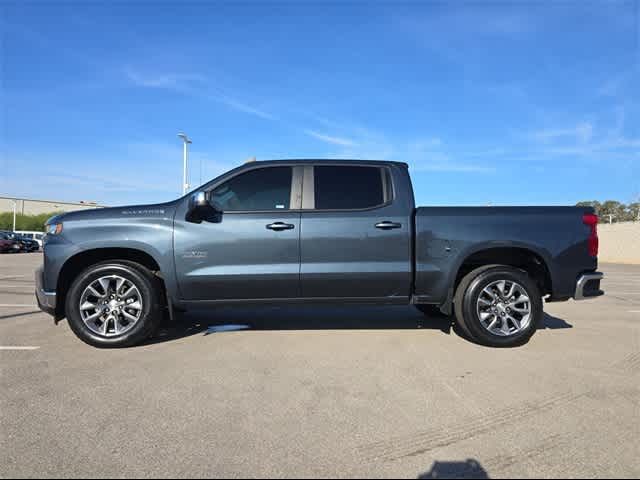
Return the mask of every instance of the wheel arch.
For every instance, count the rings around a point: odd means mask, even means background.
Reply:
[[[74,279],[84,270],[88,267],[104,261],[115,260],[124,260],[141,265],[151,271],[158,279],[163,290],[162,294],[162,298],[167,299],[167,287],[158,261],[150,254],[142,250],[134,248],[121,247],[95,248],[81,251],[67,259],[61,268],[58,276],[56,290],[57,295],[56,312],[55,318],[59,319],[65,317],[66,297],[69,289]]]
[[[552,273],[549,267],[548,255],[530,246],[516,245],[495,245],[493,246],[484,246],[476,248],[462,256],[455,270],[455,275],[451,280],[452,294],[454,294],[461,280],[466,274],[479,267],[486,265],[508,265],[526,271],[536,282],[543,296],[552,293],[553,289]]]

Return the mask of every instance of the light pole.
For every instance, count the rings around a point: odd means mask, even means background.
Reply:
[[[13,227],[12,231],[14,231],[15,233],[16,227],[16,217],[17,201],[15,200],[11,200],[13,205]]]
[[[192,142],[187,136],[186,134],[181,132],[177,135],[183,140],[183,195],[186,194],[189,188],[189,185],[187,181],[187,174],[188,152],[188,144],[191,144]]]

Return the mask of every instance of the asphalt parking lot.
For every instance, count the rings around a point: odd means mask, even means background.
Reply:
[[[155,340],[143,346],[120,350],[97,350],[77,340],[64,321],[58,326],[35,307],[33,271],[42,259],[41,253],[0,255],[0,477],[100,476],[126,477],[423,477],[447,476],[496,477],[640,477],[640,266],[604,264],[606,296],[596,300],[545,305],[547,316],[539,331],[525,347],[503,350],[480,347],[457,337],[443,317],[426,319],[409,307],[302,307],[226,308],[186,314],[179,325],[165,328]],[[225,324],[248,325],[247,330],[225,331]]]

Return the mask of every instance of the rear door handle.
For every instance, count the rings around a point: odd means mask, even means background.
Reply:
[[[375,225],[376,228],[381,229],[387,230],[388,229],[394,229],[401,228],[402,225],[399,223],[388,221],[383,221],[376,224]]]
[[[266,225],[266,228],[272,230],[276,231],[289,230],[294,228],[294,226],[295,225],[282,222],[276,222]]]

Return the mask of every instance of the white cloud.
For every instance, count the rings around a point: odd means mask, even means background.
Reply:
[[[125,74],[128,80],[136,86],[148,88],[160,88],[178,90],[188,89],[195,83],[205,81],[205,77],[197,74],[176,74],[172,73],[152,74],[148,74],[137,71],[130,68],[125,68]]]
[[[427,137],[427,138],[414,141],[409,144],[409,148],[412,150],[418,151],[433,150],[431,149],[442,147],[443,143],[441,139],[437,137]]]
[[[182,149],[177,138],[175,144],[167,142],[142,142],[114,145],[107,151],[90,150],[69,152],[61,151],[32,152],[16,154],[9,152],[13,168],[0,177],[0,191],[16,196],[76,201],[80,200],[93,201],[110,205],[132,203],[167,201],[181,196],[182,172]],[[196,148],[189,153],[189,183],[194,187],[199,185],[199,180],[207,181],[238,165],[243,157],[225,152],[214,152],[202,151]],[[101,165],[101,173],[66,173],[71,172],[84,172],[87,165]],[[47,159],[46,167],[42,163],[43,158]]]
[[[244,103],[235,99],[225,96],[210,96],[209,98],[214,101],[222,103],[238,111],[259,117],[266,120],[276,120],[277,118],[272,114],[251,106]]]
[[[567,145],[547,148],[542,151],[550,154],[559,155],[591,156],[598,155],[604,159],[609,159],[624,157],[628,154],[633,154],[635,149],[636,157],[640,152],[640,139],[636,139],[622,137],[608,140],[582,146],[580,145]]]
[[[276,117],[272,114],[241,101],[213,86],[208,81],[207,77],[197,74],[155,73],[142,73],[127,66],[123,71],[129,82],[138,87],[170,90],[184,94],[189,95],[222,104],[234,110],[261,118],[267,120],[276,120]]]
[[[588,143],[593,138],[593,125],[588,122],[582,122],[573,127],[540,130],[533,133],[531,136],[535,140],[543,142],[548,142],[564,138],[573,138],[584,143]]]
[[[452,172],[465,173],[486,173],[495,171],[495,167],[467,161],[471,158],[484,156],[484,152],[479,151],[469,152],[460,152],[454,153],[444,147],[439,138],[436,142],[428,142],[427,145],[431,145],[431,149],[415,149],[416,142],[410,143],[407,150],[406,157],[412,171]]]
[[[436,136],[428,136],[408,141],[398,140],[394,141],[383,134],[366,129],[353,129],[352,133],[361,133],[354,136],[353,144],[327,155],[330,158],[342,158],[403,161],[409,164],[411,170],[415,172],[426,171],[436,172],[487,173],[496,170],[493,166],[474,162],[471,158],[485,156],[487,152],[479,150],[469,153],[454,154],[441,138]]]
[[[346,138],[327,135],[317,132],[313,130],[304,130],[304,133],[310,136],[327,143],[340,146],[347,147],[351,147],[358,146],[356,142],[350,139]]]
[[[609,120],[605,122],[602,118],[600,123],[611,125],[611,128],[596,130],[591,122],[582,122],[570,127],[540,130],[524,135],[524,138],[534,142],[520,146],[522,151],[527,151],[526,159],[531,160],[553,160],[559,157],[608,162],[627,162],[640,158],[640,138],[625,136],[625,110],[623,106],[619,106],[613,109],[613,115],[608,115]]]

